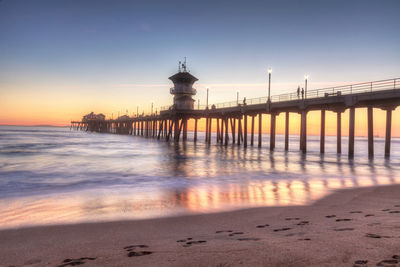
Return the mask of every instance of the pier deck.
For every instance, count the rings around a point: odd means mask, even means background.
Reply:
[[[270,151],[275,149],[276,116],[285,112],[285,150],[288,150],[289,142],[290,113],[297,113],[301,115],[300,129],[300,150],[305,154],[307,150],[307,112],[312,111],[321,111],[320,152],[325,153],[325,111],[332,111],[337,113],[337,153],[341,153],[341,114],[349,108],[349,138],[348,155],[351,159],[354,155],[355,108],[368,108],[368,151],[369,157],[373,157],[374,153],[373,144],[373,109],[378,108],[386,111],[385,157],[390,157],[392,111],[400,105],[400,78],[392,79],[313,90],[307,91],[304,97],[294,93],[272,96],[270,100],[266,97],[250,99],[244,103],[230,102],[198,107],[191,110],[181,110],[166,106],[160,113],[114,120],[103,120],[71,121],[71,127],[78,129],[89,131],[124,134],[152,137],[179,142],[182,136],[183,141],[187,141],[187,123],[189,119],[195,119],[194,134],[194,142],[198,141],[197,134],[198,119],[206,119],[206,129],[205,142],[210,144],[212,135],[212,122],[217,123],[216,141],[227,146],[229,142],[248,147],[248,119],[251,119],[250,145],[254,145],[254,133],[255,117],[258,116],[258,146],[261,147],[262,119],[263,114],[271,115],[270,126]]]

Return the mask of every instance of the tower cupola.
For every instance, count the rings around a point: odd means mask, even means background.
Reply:
[[[195,100],[191,97],[196,95],[197,91],[193,87],[194,82],[198,81],[198,79],[189,73],[186,66],[186,59],[184,63],[179,62],[179,71],[174,75],[168,78],[174,83],[174,87],[170,88],[170,93],[175,96],[173,100],[174,102],[174,109],[181,110],[190,110],[194,109],[194,104]]]

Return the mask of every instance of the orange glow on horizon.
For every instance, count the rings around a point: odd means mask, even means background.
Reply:
[[[130,97],[136,93],[129,88],[119,87],[110,94],[110,92],[101,90],[97,94],[92,93],[94,89],[84,89],[78,94],[70,90],[69,86],[61,86],[57,91],[44,86],[26,89],[15,87],[7,93],[2,93],[0,99],[0,124],[7,125],[44,125],[69,126],[71,120],[80,120],[82,116],[92,111],[105,114],[107,118],[115,118],[126,113],[127,109],[123,110],[119,107],[129,107],[128,112],[129,117],[135,114],[139,105],[139,113],[150,112],[152,99],[148,96],[140,96],[147,99],[137,99]],[[356,113],[356,123],[355,132],[356,136],[367,136],[367,112],[365,108],[357,108]],[[320,135],[320,111],[309,111],[307,118],[307,135]],[[376,108],[374,112],[374,135],[385,137],[386,112]],[[326,135],[336,135],[336,112],[326,111]],[[400,137],[400,107],[392,113],[392,137]],[[290,134],[299,134],[300,128],[300,114],[290,113]],[[280,113],[276,120],[276,134],[283,134],[285,125],[285,113]],[[342,136],[348,136],[348,110],[342,114]],[[269,133],[270,123],[270,115],[263,114],[263,134]],[[147,93],[158,95],[160,90],[159,86],[146,88]],[[162,94],[158,103],[169,103],[171,99],[169,94]],[[198,131],[205,131],[205,119],[200,119],[198,126]],[[194,130],[194,120],[189,120],[188,130]],[[258,133],[258,117],[255,117],[255,133]],[[248,117],[248,134],[251,130],[251,117]],[[216,119],[212,123],[212,131],[216,133]],[[137,103],[151,103],[147,104],[136,105]],[[155,105],[154,111],[159,106]]]

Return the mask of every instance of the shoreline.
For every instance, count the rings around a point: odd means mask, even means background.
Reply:
[[[233,266],[241,265],[264,266],[374,266],[384,260],[400,261],[392,257],[400,254],[400,185],[384,186],[337,190],[308,206],[261,207],[214,213],[177,216],[142,220],[54,225],[0,230],[0,262],[6,266],[71,266],[79,262],[88,266]],[[366,265],[360,263],[368,260]]]

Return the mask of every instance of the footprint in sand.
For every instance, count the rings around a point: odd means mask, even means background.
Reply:
[[[187,245],[198,244],[204,243],[207,241],[201,240],[197,241],[190,241],[186,243]]]
[[[336,219],[337,222],[346,221],[350,221],[353,219],[349,219],[345,218],[347,219]]]
[[[339,229],[334,229],[334,231],[352,231],[355,229],[353,228],[337,228]]]
[[[350,213],[354,214],[355,213],[362,213],[362,211],[350,211]]]
[[[72,259],[68,258],[63,261],[61,265],[58,265],[58,267],[73,266],[85,264],[87,260],[91,260],[90,261],[97,259],[93,257],[83,257],[76,259]]]
[[[269,224],[266,224],[262,225],[257,225],[256,228],[264,228],[270,226]]]
[[[363,217],[367,217],[376,216],[374,214],[367,214]]]
[[[376,266],[395,266],[400,262],[396,259],[390,259],[388,260],[383,260],[377,263]]]
[[[382,211],[387,212],[385,211],[390,211],[390,209],[383,209]]]
[[[398,210],[394,211],[389,211],[389,213],[400,213],[400,211],[396,211]]]
[[[324,217],[328,218],[333,218],[337,216],[335,215],[328,215]]]
[[[301,221],[301,222],[296,225],[302,226],[310,224],[309,223],[309,221]]]
[[[186,242],[193,239],[194,238],[187,238],[185,239],[175,241],[177,242]]]
[[[231,233],[234,231],[232,230],[219,230],[215,232],[218,234],[219,233]]]
[[[361,265],[366,265],[368,262],[368,260],[356,260],[354,263],[353,267],[357,267]]]
[[[309,238],[304,238],[300,239],[297,240],[301,241],[311,241],[311,239]]]
[[[230,236],[241,235],[245,233],[242,232],[234,232],[230,234],[228,235]]]
[[[300,218],[296,218],[298,217],[294,218],[286,218],[284,219],[289,221],[292,220],[300,220]]]
[[[366,234],[366,237],[373,238],[377,238],[375,239],[382,238],[382,236],[375,234]]]
[[[400,207],[400,205],[394,205],[394,207]]]
[[[140,256],[149,255],[153,253],[154,252],[148,251],[134,251],[139,248],[139,249],[148,248],[148,246],[146,245],[130,245],[125,247],[124,246],[124,251],[125,249],[128,253],[127,256],[129,257],[133,257]]]
[[[248,237],[250,238],[239,238],[236,240],[241,241],[257,241],[261,239],[259,238],[252,238]]]
[[[368,233],[364,236],[371,238],[377,238],[375,239],[384,238],[392,238],[389,236],[383,236],[375,234]]]
[[[285,228],[281,228],[272,230],[275,232],[286,231],[292,229],[287,227]]]
[[[181,246],[186,247],[190,247],[191,245],[198,244],[206,243],[206,241],[204,240],[200,240],[196,241],[192,239],[194,238],[185,238],[187,239],[178,240],[175,242],[182,243],[186,243]]]

